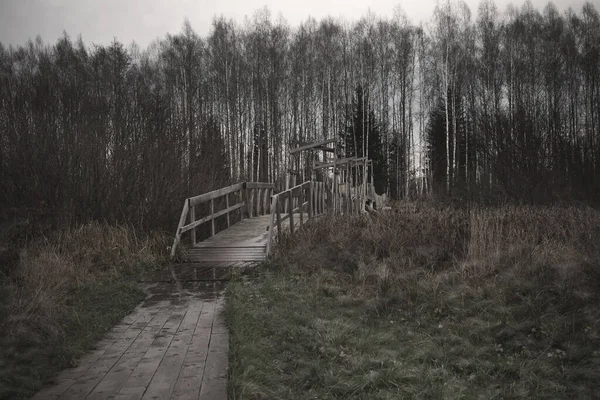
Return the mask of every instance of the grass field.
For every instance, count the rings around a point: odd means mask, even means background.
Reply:
[[[272,260],[251,275],[237,276],[228,287],[227,320],[231,330],[230,379],[230,399],[387,399],[412,398],[451,399],[562,398],[593,399],[600,393],[600,213],[590,209],[514,207],[469,211],[433,205],[398,204],[388,213],[379,217],[325,218],[308,226],[297,237],[285,239]]]
[[[26,243],[22,249],[7,251],[13,255],[5,258],[5,262],[0,270],[0,399],[15,399],[28,398],[57,372],[73,365],[101,336],[126,315],[146,296],[135,278],[142,272],[156,267],[163,261],[158,255],[162,240],[158,237],[137,237],[131,229],[103,224],[93,223],[78,228],[55,231],[50,237],[39,237]]]

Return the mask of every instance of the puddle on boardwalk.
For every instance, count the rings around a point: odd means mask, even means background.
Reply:
[[[145,307],[150,307],[160,303],[168,302],[173,305],[178,305],[187,303],[194,300],[212,301],[222,297],[226,286],[226,282],[222,281],[202,282],[198,281],[192,282],[187,282],[161,282],[147,283],[146,288],[148,295],[142,306]]]
[[[229,280],[232,271],[242,269],[250,268],[256,265],[256,263],[248,262],[226,263],[202,262],[196,263],[188,263],[174,264],[171,266],[163,268],[161,270],[152,272],[142,279],[143,282],[202,282],[225,281]]]

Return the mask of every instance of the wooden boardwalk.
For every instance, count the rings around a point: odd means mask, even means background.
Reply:
[[[77,367],[65,370],[55,379],[55,384],[40,391],[32,398],[36,400],[99,399],[179,399],[226,400],[229,335],[220,313],[223,307],[224,299],[221,290],[215,283],[192,286],[183,284],[166,284],[162,283],[150,288],[151,293],[147,300],[116,326],[98,343],[93,351],[81,359]]]
[[[183,233],[190,233],[192,246],[180,247],[179,259],[184,263],[174,263],[144,281],[149,284],[149,297],[101,340],[93,351],[81,359],[78,366],[61,372],[53,384],[39,391],[32,399],[39,400],[96,399],[168,399],[227,400],[227,383],[229,335],[221,313],[224,303],[223,281],[228,279],[230,269],[256,264],[266,259],[270,242],[274,241],[275,233],[298,226],[324,211],[323,191],[314,190],[310,181],[272,196],[273,184],[241,183],[186,200],[171,253],[173,257]],[[196,227],[206,223],[211,224],[211,237],[201,242],[196,242]],[[195,212],[197,206],[208,202],[212,213],[197,220]],[[247,207],[248,217],[230,225],[230,214]],[[228,228],[216,233],[214,220],[219,217],[226,217]],[[291,200],[298,204],[293,213],[284,213],[285,202]],[[249,199],[250,207],[243,201],[231,206],[230,197]],[[217,199],[226,206],[223,210],[214,211]]]

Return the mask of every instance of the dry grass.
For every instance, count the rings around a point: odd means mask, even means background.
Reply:
[[[55,371],[71,364],[100,335],[133,307],[144,296],[133,280],[137,274],[149,268],[154,268],[162,262],[161,254],[166,245],[162,236],[139,237],[129,228],[98,223],[91,223],[72,229],[58,231],[48,237],[40,237],[29,243],[19,252],[11,267],[3,270],[4,276],[0,285],[0,297],[2,301],[0,308],[0,396],[15,397],[27,396]],[[23,364],[33,364],[24,369]]]
[[[600,213],[588,208],[550,207],[507,207],[492,209],[466,210],[426,204],[398,204],[391,212],[374,217],[326,218],[305,228],[298,237],[286,238],[260,281],[233,282],[228,313],[232,330],[233,394],[238,398],[593,398],[600,390],[600,222]],[[260,356],[261,352],[271,355],[272,361]],[[247,302],[249,295],[261,301]]]

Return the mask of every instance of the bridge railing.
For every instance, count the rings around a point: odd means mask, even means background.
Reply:
[[[267,243],[267,254],[270,254],[275,240],[282,228],[283,222],[289,218],[289,230],[292,235],[295,230],[295,222],[294,220],[297,216],[300,227],[304,222],[305,211],[307,214],[307,221],[326,212],[326,200],[327,192],[323,182],[307,181],[294,187],[273,195],[271,199],[271,215],[269,227],[269,237]],[[288,210],[286,205],[291,204],[292,210]]]
[[[197,196],[188,198],[184,202],[182,211],[171,252],[171,257],[175,256],[176,250],[180,243],[183,233],[190,232],[192,246],[196,246],[196,229],[203,224],[210,223],[210,236],[214,236],[216,232],[215,222],[216,218],[226,215],[227,229],[231,224],[230,214],[240,209],[242,210],[241,215],[242,220],[246,214],[249,217],[267,214],[269,213],[269,200],[273,194],[274,184],[270,183],[248,182],[243,182]],[[196,219],[196,212],[198,207],[209,202],[209,214],[199,219]],[[220,204],[223,198],[225,199],[225,208],[221,210],[215,211],[215,203]],[[230,206],[230,195],[234,196],[236,203]],[[189,220],[187,224],[185,220]]]

